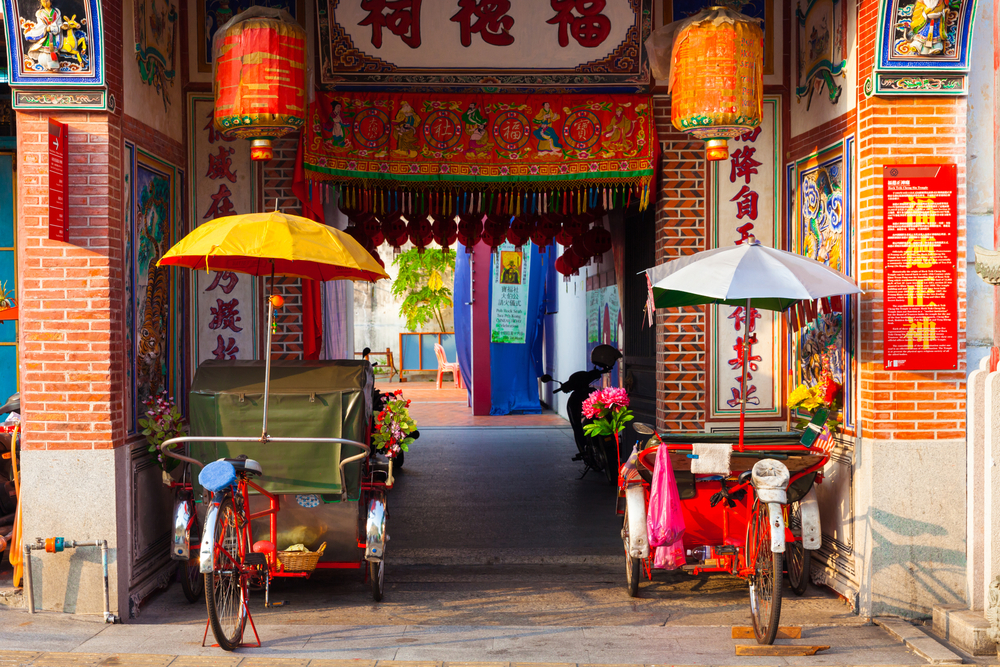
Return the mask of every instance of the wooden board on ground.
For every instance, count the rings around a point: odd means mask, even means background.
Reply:
[[[776,636],[779,639],[797,639],[801,638],[801,632],[802,628],[799,626],[779,626]],[[732,639],[752,639],[755,637],[752,626],[732,626]]]
[[[770,645],[737,645],[734,652],[738,656],[809,656],[816,655],[819,651],[828,650],[830,646],[771,645]]]

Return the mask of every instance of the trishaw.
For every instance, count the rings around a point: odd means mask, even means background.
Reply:
[[[642,481],[630,485],[624,480],[626,502],[620,511],[624,516],[622,535],[625,551],[627,591],[635,597],[642,572],[652,581],[653,552],[647,537],[647,510],[650,486],[658,449],[667,446],[677,485],[685,527],[682,539],[687,561],[679,568],[693,575],[711,572],[726,572],[749,580],[752,624],[757,642],[770,645],[776,636],[780,616],[783,572],[787,571],[793,592],[803,595],[809,580],[810,552],[821,547],[821,535],[814,483],[822,483],[822,471],[830,452],[810,442],[817,432],[810,429],[803,439],[799,433],[746,434],[743,448],[733,447],[730,474],[696,475],[691,472],[691,458],[702,443],[731,443],[732,436],[700,433],[656,435],[648,425],[634,424],[635,431],[650,436],[638,456],[637,468]]]
[[[371,447],[374,374],[368,360],[271,362],[271,346],[275,308],[283,307],[283,297],[273,293],[268,299],[265,361],[206,361],[198,367],[190,392],[191,435],[165,440],[159,452],[201,469],[175,513],[171,556],[188,563],[186,594],[192,586],[192,530],[199,522],[194,499],[201,496],[207,505],[198,546],[198,570],[203,574],[208,618],[203,644],[210,626],[220,647],[230,651],[241,645],[248,619],[259,647],[260,643],[247,605],[251,586],[262,586],[269,606],[271,578],[308,577],[315,568],[362,569],[370,579],[374,599],[381,600],[384,591],[385,493],[393,484],[392,462]],[[157,266],[181,266],[196,270],[234,271],[259,276],[285,276],[324,280],[340,279],[374,281],[388,276],[370,254],[348,235],[309,220],[277,212],[221,217],[197,228],[164,254]],[[189,456],[172,450],[177,445],[190,449]],[[306,552],[286,549],[301,544]],[[269,423],[281,437],[271,436]]]
[[[228,651],[239,645],[249,614],[246,603],[251,585],[264,588],[265,606],[270,606],[270,580],[283,577],[308,578],[315,569],[362,570],[368,578],[374,600],[381,601],[384,590],[384,552],[386,537],[386,492],[392,485],[392,462],[370,447],[373,375],[368,361],[272,362],[270,422],[286,437],[271,437],[263,444],[259,436],[244,435],[260,427],[264,362],[204,362],[197,370],[190,392],[191,435],[173,440],[188,445],[190,457],[165,449],[164,453],[202,470],[192,485],[192,498],[202,497],[202,489],[211,496],[205,507],[202,536],[190,532],[198,523],[195,503],[185,500],[175,506],[172,557],[192,564],[197,557],[198,571],[205,576],[206,600],[210,625],[220,646]],[[301,542],[312,552],[301,554],[281,550]]]
[[[633,474],[621,480],[625,490],[625,518],[622,533],[625,548],[629,595],[636,595],[641,565],[651,577],[649,543],[646,539],[648,490],[658,451],[665,446],[675,477],[683,524],[683,556],[678,546],[669,552],[682,569],[692,572],[727,572],[749,580],[752,624],[758,643],[773,644],[780,616],[782,580],[786,564],[793,590],[800,595],[808,584],[810,552],[821,547],[819,515],[813,483],[820,480],[834,439],[828,435],[818,439],[828,414],[826,409],[817,410],[804,434],[746,434],[745,429],[751,344],[756,343],[755,310],[785,311],[796,303],[862,292],[850,278],[813,259],[762,245],[751,235],[732,246],[715,248],[685,256],[647,270],[649,307],[670,308],[707,304],[735,307],[736,322],[744,327],[735,347],[742,369],[738,391],[740,414],[738,442],[732,435],[684,434],[657,437],[649,426],[637,427],[651,437],[637,457],[638,481]],[[709,475],[705,465],[692,466],[692,460],[704,456],[718,465]]]

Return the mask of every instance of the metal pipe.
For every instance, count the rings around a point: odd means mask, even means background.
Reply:
[[[68,548],[91,547],[99,547],[101,551],[101,556],[103,580],[103,618],[106,623],[116,623],[118,618],[110,612],[110,595],[108,557],[108,545],[107,540],[84,541],[64,540],[60,538],[54,538],[59,545],[55,548],[55,553]],[[34,544],[25,543],[23,547],[24,553],[24,566],[25,586],[27,597],[28,610],[29,614],[34,614],[33,587],[31,573],[31,550],[46,550],[46,541],[37,537]]]
[[[270,297],[268,303],[267,340],[265,353],[266,359],[264,390],[263,417],[262,434],[260,441],[264,442],[268,441],[267,427],[268,413],[268,402],[271,360],[271,353],[274,305]],[[272,276],[272,290],[273,288],[273,274]]]
[[[33,589],[31,563],[31,551],[32,545],[26,542],[23,545],[23,559],[24,571],[25,589],[27,597],[28,613],[33,615],[35,612],[33,598]]]

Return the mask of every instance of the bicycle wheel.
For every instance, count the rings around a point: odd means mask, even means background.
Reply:
[[[248,552],[245,527],[246,521],[241,502],[236,506],[231,495],[221,503],[213,537],[215,549],[213,572],[205,574],[206,605],[211,628],[220,648],[231,652],[240,645],[248,614],[249,578],[243,567],[243,559]]]
[[[204,591],[204,578],[200,571],[200,564],[198,556],[202,527],[196,515],[192,524],[190,534],[190,558],[179,567],[179,577],[185,598],[192,603],[197,602],[201,597]]]
[[[802,540],[801,513],[800,503],[796,502],[791,504],[788,511],[789,527],[798,540],[786,543],[786,551],[785,564],[791,589],[798,596],[803,595],[808,586],[810,576],[811,560],[811,551],[804,549]]]
[[[759,644],[773,644],[777,631],[781,608],[781,597],[783,554],[771,552],[771,545],[768,507],[765,503],[755,502],[747,541],[748,559],[755,570],[750,579],[750,599],[752,624],[755,636]]]
[[[642,560],[639,558],[633,558],[630,553],[629,526],[628,510],[626,506],[622,531],[622,536],[625,553],[625,559],[627,590],[629,597],[636,597],[638,592],[638,587],[641,574],[641,568]]]
[[[369,576],[372,594],[374,601],[378,602],[382,601],[384,593],[384,576],[385,566],[384,561],[369,561]]]

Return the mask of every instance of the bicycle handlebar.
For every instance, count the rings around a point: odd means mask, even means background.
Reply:
[[[176,453],[169,449],[164,449],[165,446],[177,444],[204,442],[237,442],[262,443],[261,437],[245,436],[222,437],[212,436],[181,436],[164,441],[158,446],[158,450],[166,456],[202,467],[206,464],[196,459]],[[345,478],[345,466],[370,454],[371,449],[370,445],[343,438],[301,438],[273,437],[269,436],[265,442],[294,443],[319,443],[349,445],[360,448],[362,452],[342,460],[339,465],[342,480]]]

